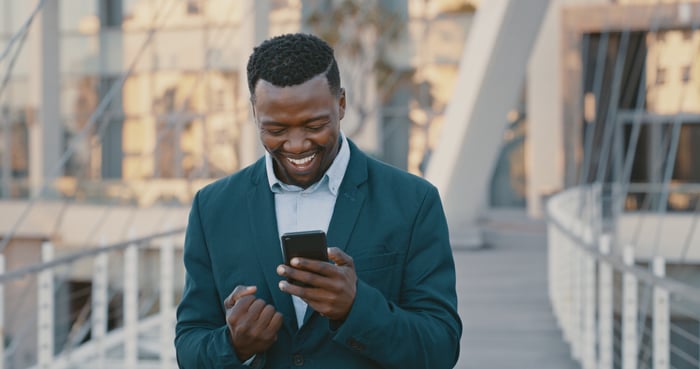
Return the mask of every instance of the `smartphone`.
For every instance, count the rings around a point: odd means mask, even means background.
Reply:
[[[326,234],[319,229],[314,231],[292,232],[286,233],[281,236],[285,264],[290,265],[291,258],[300,257],[323,261],[328,261]],[[302,286],[307,286],[304,283],[289,279],[290,283]]]

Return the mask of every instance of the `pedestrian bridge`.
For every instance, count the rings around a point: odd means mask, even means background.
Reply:
[[[630,243],[634,235],[609,234],[605,223],[614,221],[605,215],[605,195],[595,186],[571,188],[550,198],[546,222],[529,220],[522,214],[494,212],[480,222],[488,245],[477,249],[453,245],[457,269],[460,313],[464,322],[461,358],[456,368],[498,367],[503,368],[698,368],[700,293],[691,267],[695,263],[700,243],[691,235],[689,245],[663,246],[667,250],[685,250],[684,263],[677,256],[646,258],[644,248]],[[7,321],[2,323],[7,338],[3,354],[5,368],[176,368],[173,343],[175,310],[182,286],[181,252],[184,228],[178,228],[56,256],[55,246],[45,241],[41,246],[41,262],[0,274],[1,291],[6,297],[11,290],[13,299],[0,298]]]

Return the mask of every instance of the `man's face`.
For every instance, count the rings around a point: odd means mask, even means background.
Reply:
[[[253,102],[253,109],[262,144],[272,157],[275,173],[279,179],[286,183],[306,188],[320,179],[333,161],[339,150],[340,120],[344,117],[345,105],[345,94],[343,90],[337,97],[331,94],[326,77],[319,75],[302,84],[288,87],[279,87],[260,79],[255,88],[255,98]]]

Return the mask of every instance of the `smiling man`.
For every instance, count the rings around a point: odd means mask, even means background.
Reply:
[[[179,367],[186,369],[229,368],[278,368],[296,366],[315,368],[452,368],[457,361],[462,327],[457,311],[454,265],[444,213],[436,189],[424,180],[370,158],[342,134],[340,123],[345,114],[346,100],[332,48],[314,35],[290,34],[269,39],[255,49],[248,62],[248,82],[255,119],[266,155],[254,164],[199,191],[192,204],[185,244],[186,283],[178,310],[175,342]],[[286,232],[324,230],[328,241],[330,262],[299,258],[294,259],[285,266],[279,237]],[[291,285],[287,280],[304,282]]]

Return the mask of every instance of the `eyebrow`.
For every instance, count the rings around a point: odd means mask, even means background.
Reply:
[[[303,121],[301,124],[304,125],[321,120],[330,119],[330,115],[325,114],[317,116],[313,117],[312,117]],[[261,125],[270,125],[283,126],[287,126],[288,124],[271,120],[267,121],[263,121],[262,120]]]

